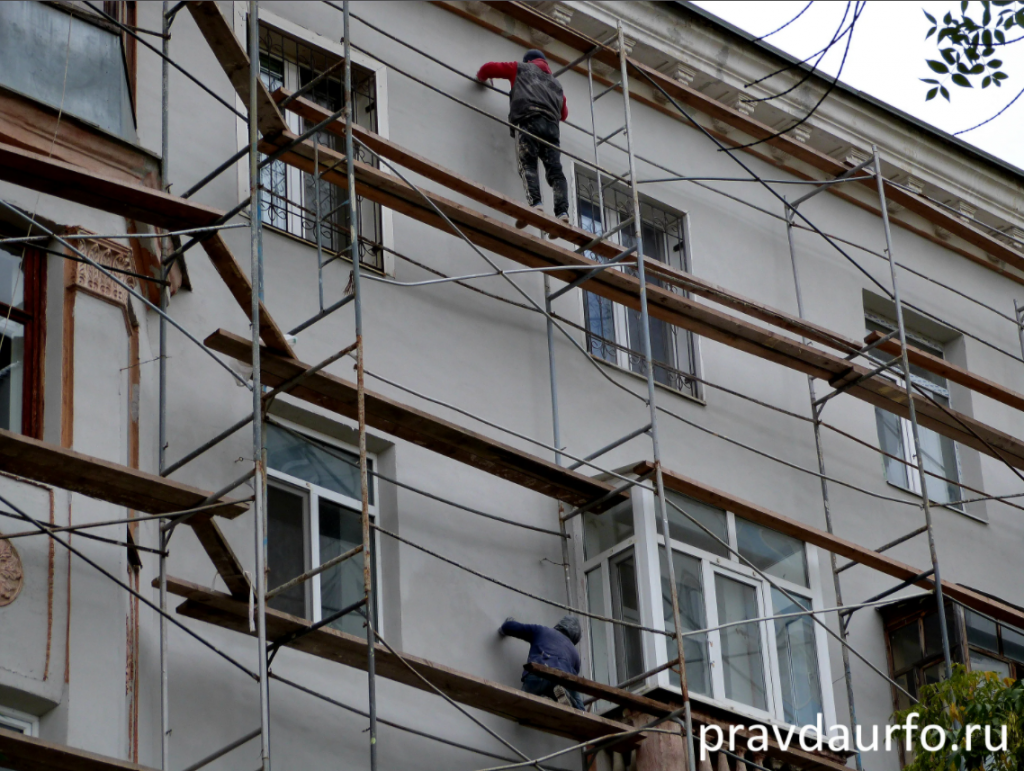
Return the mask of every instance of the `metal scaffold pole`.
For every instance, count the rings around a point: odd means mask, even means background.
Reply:
[[[946,678],[952,678],[952,663],[939,560],[935,539],[927,483],[927,477],[914,400],[903,310],[897,276],[897,269],[893,248],[890,224],[885,193],[885,182],[882,174],[878,146],[872,145],[874,175],[876,179],[886,245],[886,252],[890,268],[893,296],[897,321],[898,336],[901,349],[901,360],[904,386],[908,404],[909,419],[912,431],[914,450],[933,572],[933,581],[940,627]]]
[[[365,386],[364,349],[360,268],[358,203],[356,195],[354,157],[353,124],[355,114],[352,84],[350,11],[349,0],[343,0],[344,40],[345,149],[349,221],[349,246],[352,263],[352,292],[354,296],[354,308],[357,366],[357,405],[363,560],[364,602],[363,608],[366,617],[370,771],[376,771],[377,765],[376,743],[377,739],[373,565],[369,508],[369,487],[366,440]]]
[[[821,438],[819,414],[816,407],[816,394],[813,376],[807,377],[813,429],[820,481],[826,529],[829,534],[834,533],[825,462]],[[840,617],[838,625],[842,643],[841,648],[843,662],[844,678],[850,715],[851,735],[855,732],[858,725],[849,650],[847,646],[847,630]],[[798,313],[801,320],[806,318],[803,302],[795,249],[793,230],[793,213],[787,202],[786,215],[786,227]],[[835,552],[829,552],[830,562],[835,594],[835,604],[840,607],[843,603],[841,582]],[[862,771],[864,765],[859,750],[854,757],[858,771]]]
[[[167,554],[169,534],[159,527],[159,600],[161,613],[159,621],[160,694],[161,724],[160,744],[161,748],[161,768],[165,771],[170,769],[169,749],[170,729],[168,672],[167,571]],[[167,314],[169,289],[165,284],[160,286],[159,350],[158,355],[158,469],[162,475],[166,462],[167,440],[166,436],[167,348],[167,323],[163,314]],[[169,0],[163,0],[161,13],[163,40],[161,115],[161,175],[162,189],[166,192],[169,186],[168,162],[169,148],[169,51],[170,37]],[[165,255],[172,250],[170,239],[165,236],[161,241],[162,245],[161,254]],[[161,278],[166,280],[172,266],[161,266]]]
[[[260,353],[260,306],[262,291],[262,238],[259,178],[258,125],[258,91],[260,75],[258,0],[250,0],[248,11],[248,38],[250,63],[249,82],[249,130],[250,262],[252,290],[251,324],[253,373],[252,377],[253,411],[254,514],[256,623],[259,663],[260,750],[262,771],[271,771],[268,662],[266,623],[266,540],[265,525],[266,497],[265,458],[263,448],[263,413]]]
[[[665,546],[666,565],[668,574],[679,669],[680,687],[684,705],[685,748],[689,770],[696,771],[690,699],[688,690],[678,591],[669,536],[670,532],[659,441],[654,364],[652,354],[642,234],[642,225],[633,146],[627,57],[621,20],[618,24],[618,48],[624,109],[625,128],[633,222],[632,229],[636,254],[636,262],[639,284],[641,345],[646,374],[652,455],[655,472],[656,494]]]

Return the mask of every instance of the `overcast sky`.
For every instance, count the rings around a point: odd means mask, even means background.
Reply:
[[[1004,70],[1010,76],[1001,88],[967,90],[949,84],[951,104],[939,97],[927,103],[924,99],[927,87],[919,78],[937,77],[927,69],[925,58],[939,59],[933,39],[923,40],[930,25],[921,10],[925,9],[939,20],[946,11],[959,8],[959,3],[928,0],[904,0],[897,2],[869,0],[856,26],[853,41],[840,79],[845,83],[951,134],[986,120],[1006,105],[1024,86],[1024,43],[1003,49]],[[816,0],[806,13],[788,27],[765,41],[800,59],[824,47],[839,25],[847,3],[830,0]],[[696,5],[756,36],[767,34],[793,18],[806,5],[806,1],[697,0]],[[1024,100],[1024,96],[993,122],[958,137],[1016,166],[1024,169],[1024,144],[1021,140]],[[843,55],[839,45],[824,60],[820,68],[834,77]]]

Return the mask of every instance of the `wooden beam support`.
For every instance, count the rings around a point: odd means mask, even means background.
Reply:
[[[438,210],[450,219],[473,244],[530,267],[598,267],[602,264],[428,191],[418,192],[397,178],[363,162],[355,161],[356,193],[446,232],[453,232]],[[651,316],[695,333],[829,382],[840,376],[855,378],[870,373],[868,368],[851,363],[841,357],[765,329],[659,286],[647,285],[648,306]],[[958,413],[940,408],[915,393],[912,397],[920,424],[981,452],[1024,469],[1024,441]],[[636,310],[639,306],[639,283],[636,277],[617,270],[602,270],[582,286],[589,291]],[[849,394],[903,417],[909,416],[906,393],[889,380],[875,375],[848,389]],[[323,174],[324,181],[347,187],[344,155],[323,147],[319,151],[322,168],[335,165],[334,170]],[[303,142],[282,156],[282,161],[308,172],[314,171],[313,143]],[[568,282],[580,276],[578,271],[551,272],[552,277]],[[261,142],[263,152],[274,152],[278,144]],[[293,135],[285,131],[277,143],[289,141]],[[837,341],[843,336],[829,333]]]
[[[767,143],[832,178],[849,170],[844,163],[786,134],[774,136],[777,130],[630,57],[626,57],[633,72],[642,72],[682,105],[691,107],[758,140],[772,137]],[[923,197],[896,187],[886,180],[886,197],[920,216],[931,224],[944,228],[973,246],[1002,260],[1020,271],[1024,271],[1024,255],[980,228],[966,222]],[[527,4],[510,0],[489,0],[486,4],[581,53],[600,47],[594,58],[619,70],[618,52],[573,28],[563,25]],[[510,37],[509,29],[496,27],[451,2],[444,0],[435,0],[434,4],[505,37]],[[1021,277],[1008,274],[982,257],[955,250],[975,263],[1021,282]],[[664,107],[641,98],[647,105],[683,119],[671,105]],[[807,173],[770,159],[772,163],[804,178]],[[893,222],[929,238],[914,227],[894,217]],[[877,183],[872,179],[858,183],[874,189]],[[832,186],[829,191],[850,200],[849,196]],[[522,44],[528,47],[536,47],[534,43],[523,39]],[[562,62],[564,57],[552,56],[552,61]],[[726,139],[726,144],[736,144],[735,140]],[[761,156],[752,147],[748,152]]]
[[[0,430],[0,466],[8,473],[145,513],[158,514],[180,511],[199,506],[211,494],[188,485],[53,445],[5,430]],[[248,511],[249,504],[223,499],[223,506],[205,512],[232,519]]]
[[[540,664],[526,663],[525,669],[581,693],[611,702],[632,710],[655,717],[664,717],[681,707],[681,703],[671,703],[660,701],[626,690],[607,685]],[[770,758],[777,759],[802,771],[814,769],[828,769],[832,771],[849,771],[843,761],[830,753],[817,753],[805,751],[794,744],[784,751],[775,741],[768,739],[766,755]],[[740,726],[736,733],[742,739],[751,738],[751,732],[736,721],[730,722],[715,717],[702,709],[699,703],[691,702],[691,715],[694,726],[715,725],[723,728],[723,734],[728,734],[727,725],[734,724]]]
[[[430,682],[457,702],[546,732],[580,741],[595,740],[615,733],[632,730],[630,726],[563,706],[549,699],[531,695],[515,688],[483,679],[418,657],[402,654],[403,658]],[[187,600],[176,609],[182,615],[249,635],[249,603],[177,578],[168,578],[168,591]],[[367,644],[365,639],[325,627],[300,637],[290,647],[346,666],[366,670]],[[375,649],[376,674],[411,687],[430,692],[429,688],[384,646],[378,644]],[[268,640],[272,641],[309,628],[308,621],[268,608],[266,615]]]
[[[148,767],[28,736],[0,727],[0,764],[10,771],[154,771]]]
[[[20,186],[114,214],[171,230],[210,226],[223,216],[223,212],[155,189],[122,181],[5,144],[0,144],[0,179]],[[251,315],[252,289],[250,279],[234,258],[219,232],[201,242],[214,267],[247,317]],[[290,356],[293,352],[284,335],[261,301],[260,306],[260,334],[266,344]]]
[[[666,488],[686,495],[718,508],[730,511],[740,517],[819,547],[902,581],[918,576],[924,571],[852,542],[672,471],[664,470],[663,475]],[[1018,628],[1024,628],[1024,612],[944,579],[943,590],[947,597]],[[633,469],[637,473],[646,473],[654,467],[646,461]],[[915,584],[926,589],[933,589],[933,583],[927,578]]]
[[[250,102],[250,60],[248,54],[213,0],[192,1],[185,4],[238,95],[247,111]],[[287,125],[276,104],[271,98],[261,79],[258,83],[257,101],[258,105],[257,125],[262,135],[272,137],[284,131]]]
[[[992,381],[972,373],[945,360],[908,344],[907,352],[910,363],[932,373],[964,386],[976,392],[1019,410],[1024,410],[1024,396]],[[879,350],[895,355],[900,355],[902,350],[898,340],[891,339],[877,346]],[[865,343],[873,343],[883,337],[879,332],[871,332],[865,339]]]
[[[388,398],[375,392],[366,390],[365,405],[367,425],[571,505],[578,506],[604,496],[613,489],[612,485],[565,468]],[[309,377],[289,393],[295,396],[352,419],[356,417],[356,384],[320,371]],[[304,372],[310,365],[263,350],[261,354],[262,377],[266,385],[275,386]],[[219,329],[205,341],[209,347],[245,363],[251,363],[251,344],[247,339]],[[602,511],[623,501],[626,496],[619,494],[595,510]]]

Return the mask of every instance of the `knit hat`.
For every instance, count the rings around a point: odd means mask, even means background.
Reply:
[[[580,641],[581,637],[581,629],[579,621],[574,615],[566,615],[555,625],[554,629],[562,633],[571,640],[574,645]]]
[[[542,59],[546,61],[546,57],[540,50],[534,49],[530,49],[524,54],[523,58],[523,62],[526,63],[531,61],[535,59]]]

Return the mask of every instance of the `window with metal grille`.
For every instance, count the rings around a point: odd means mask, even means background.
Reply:
[[[315,244],[318,236],[316,222],[320,221],[319,235],[326,262],[338,257],[347,257],[349,245],[349,208],[346,190],[322,178],[317,185],[314,176],[276,160],[262,169],[260,175],[261,213],[264,224],[281,230]],[[262,80],[271,92],[281,87],[296,92],[337,62],[337,58],[262,25],[260,29],[260,59]],[[357,197],[361,264],[383,270],[380,208],[377,204]],[[372,131],[377,132],[377,103],[375,78],[373,72],[353,64],[352,69],[355,123]],[[303,96],[332,113],[342,108],[345,101],[343,75],[341,69],[321,81]],[[344,152],[344,140],[322,129],[309,139],[329,150]],[[314,125],[292,112],[285,111],[285,120],[292,131],[300,135]],[[357,160],[367,163],[375,161],[357,144],[354,150]]]
[[[593,356],[638,374],[647,375],[642,349],[639,312],[589,292],[583,292],[588,351]],[[653,317],[650,321],[651,352],[656,382],[692,396],[699,396],[698,383],[690,376],[696,374],[696,341],[693,334]],[[642,250],[645,257],[684,271],[688,269],[686,216],[641,196]],[[577,167],[576,174],[576,189],[578,224],[582,228],[596,234],[613,229],[632,215],[632,200],[627,189],[613,184],[600,191],[596,177]],[[615,243],[627,248],[633,245],[635,237],[631,226],[615,235]],[[647,275],[647,285],[678,291],[661,280]],[[634,267],[623,267],[631,275],[638,275]],[[603,260],[600,256],[587,252],[590,259]]]

